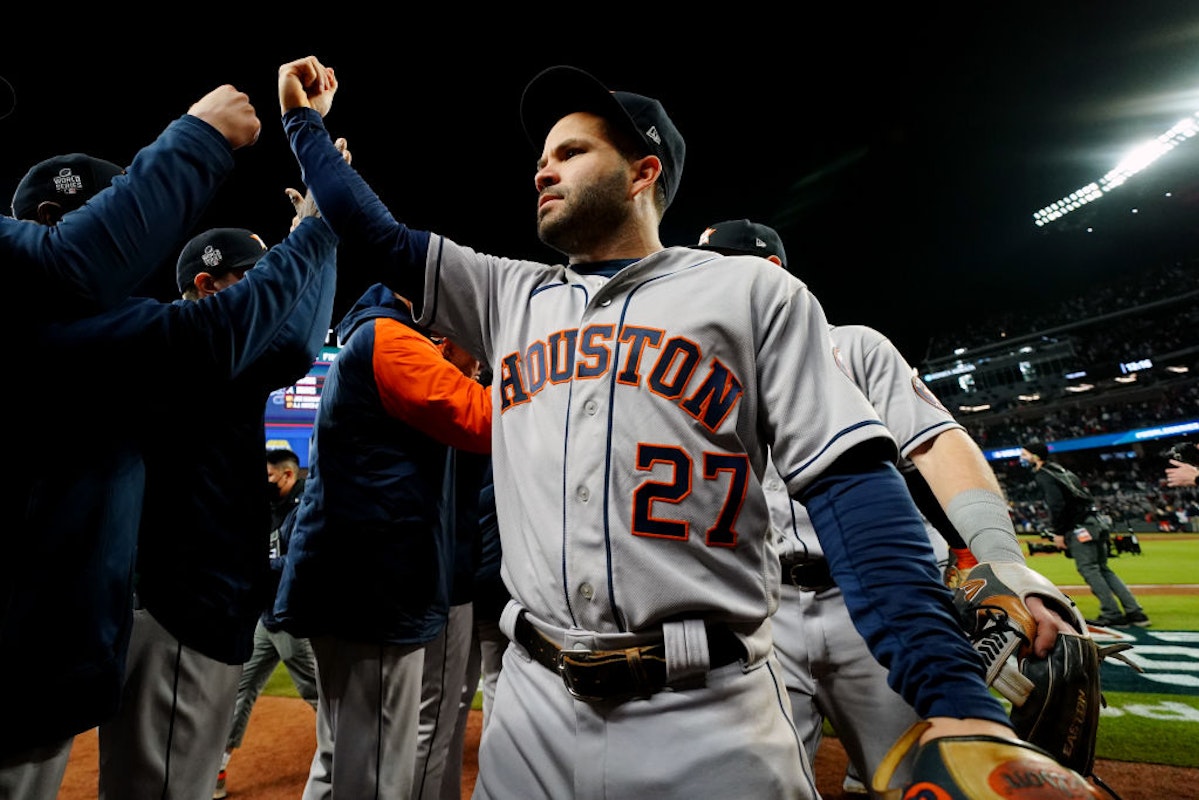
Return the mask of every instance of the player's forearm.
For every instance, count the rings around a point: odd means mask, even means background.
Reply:
[[[929,485],[951,524],[977,559],[981,561],[1024,561],[1006,503],[996,477],[979,448],[963,430],[953,429],[943,433],[909,456]]]
[[[965,431],[956,428],[945,431],[911,453],[909,457],[929,484],[942,507],[948,507],[949,502],[960,492],[970,489],[985,489],[1001,495],[1002,491],[995,475],[981,451]]]
[[[321,215],[339,236],[366,247],[372,256],[358,266],[368,273],[371,281],[383,283],[406,297],[423,298],[424,271],[429,240],[429,232],[410,229],[397,221],[371,187],[345,159],[329,137],[320,115],[311,109],[297,108],[284,115],[283,124],[294,154],[301,168],[303,181],[315,199]]]

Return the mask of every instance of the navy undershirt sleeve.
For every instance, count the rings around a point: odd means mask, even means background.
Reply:
[[[852,619],[878,662],[889,669],[888,683],[923,717],[983,718],[1010,725],[1004,709],[986,687],[982,663],[962,632],[952,605],[952,594],[942,583],[924,525],[896,468],[882,459],[873,463],[855,465],[852,470],[830,469],[795,496],[807,509],[836,582],[841,589]]]
[[[338,236],[364,246],[372,256],[367,267],[371,283],[381,283],[409,298],[423,298],[425,264],[430,238],[429,232],[411,229],[397,221],[374,191],[344,159],[329,137],[319,113],[309,108],[296,108],[283,115],[284,129],[301,169],[304,183],[312,193],[322,216]]]

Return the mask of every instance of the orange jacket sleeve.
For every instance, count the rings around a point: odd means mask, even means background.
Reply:
[[[373,361],[376,382],[383,405],[389,414],[416,427],[444,444],[470,452],[490,453],[492,405],[490,389],[465,375],[445,358],[429,339],[401,322],[386,317],[375,320],[375,345]]]

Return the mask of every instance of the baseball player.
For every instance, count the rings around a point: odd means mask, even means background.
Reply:
[[[323,216],[340,234],[368,247],[393,290],[420,300],[420,319],[479,355],[493,372],[493,462],[505,581],[513,596],[500,623],[513,642],[506,653],[490,722],[481,742],[475,797],[817,797],[812,771],[796,739],[770,627],[781,580],[762,483],[770,454],[790,493],[805,504],[854,621],[902,694],[930,724],[925,741],[966,733],[1013,739],[1003,708],[987,689],[979,660],[960,630],[918,514],[893,464],[896,442],[835,359],[822,307],[801,282],[760,258],[720,256],[686,247],[662,247],[658,226],[680,183],[685,141],[659,101],[639,94],[611,91],[588,73],[565,65],[546,69],[526,85],[520,105],[525,132],[540,155],[534,177],[538,236],[567,259],[553,264],[490,256],[397,222],[351,166],[339,162],[323,120],[339,84],[333,71],[311,56],[280,66],[278,83],[283,125]]]
[[[131,585],[143,475],[130,424],[137,415],[123,390],[134,382],[112,385],[112,351],[85,330],[73,342],[58,335],[66,322],[115,309],[179,246],[234,168],[234,151],[255,142],[262,126],[247,95],[226,84],[208,92],[139,152],[125,170],[84,154],[52,157],[34,166],[22,179],[13,198],[12,218],[0,214],[0,254],[11,282],[5,293],[26,347],[22,355],[22,381],[37,390],[14,392],[7,407],[25,435],[12,437],[7,449],[18,469],[9,487],[21,499],[17,522],[7,525],[4,576],[0,581],[0,684],[10,687],[0,728],[0,797],[56,798],[75,736],[113,715],[118,706],[132,604]],[[89,436],[86,457],[78,457],[79,430],[63,421],[80,415],[80,386],[104,386],[106,391],[89,393],[85,414],[104,422]],[[147,371],[164,369],[160,359]],[[131,365],[122,352],[122,370]]]
[[[852,624],[844,596],[833,579],[820,542],[804,507],[792,500],[781,477],[775,472],[764,481],[782,569],[782,595],[774,623],[775,646],[783,666],[794,719],[809,760],[814,760],[820,744],[824,719],[829,719],[846,750],[851,766],[845,789],[865,793],[865,784],[894,743],[919,717],[909,704],[887,684],[887,670],[872,658],[866,642]],[[836,361],[867,397],[899,444],[901,472],[912,475],[909,484],[925,480],[945,505],[946,522],[962,532],[974,555],[982,561],[1025,563],[998,482],[977,445],[925,385],[886,336],[863,325],[840,325],[830,328]],[[787,270],[785,248],[776,230],[745,218],[714,223],[703,231],[696,247],[729,255],[756,254]],[[1058,630],[1070,630],[1061,618],[1049,611],[1043,622],[1042,656]],[[893,776],[905,784],[910,780],[913,751]],[[927,526],[934,550],[943,553],[949,548],[937,529]]]

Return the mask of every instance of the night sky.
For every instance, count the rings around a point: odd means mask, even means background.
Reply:
[[[1090,210],[1091,234],[1074,222],[1047,232],[1032,225],[1032,212],[1108,172],[1125,152],[1199,110],[1199,3],[1168,0],[954,5],[936,12],[901,8],[879,13],[860,3],[822,12],[799,8],[760,17],[740,7],[655,20],[666,7],[640,6],[638,18],[611,11],[544,8],[536,15],[387,12],[337,3],[324,18],[278,26],[238,19],[233,8],[172,22],[71,19],[68,26],[7,24],[0,63],[0,138],[7,154],[0,168],[0,194],[5,210],[24,170],[45,157],[78,150],[123,164],[209,89],[226,81],[249,93],[265,125],[259,143],[237,153],[238,167],[201,224],[250,227],[271,244],[285,236],[292,212],[282,189],[301,184],[278,119],[274,77],[279,63],[312,53],[337,70],[342,85],[326,123],[333,134],[347,137],[357,167],[400,219],[494,254],[557,260],[535,237],[533,175],[537,151],[524,138],[516,111],[522,87],[540,68],[566,62],[589,70],[609,86],[659,97],[687,140],[687,157],[678,197],[662,222],[664,244],[691,244],[709,222],[745,216],[775,226],[783,237],[794,271],[810,285],[833,322],[871,324],[891,337],[913,363],[923,359],[930,336],[1007,306],[1036,303],[1147,261],[1199,254],[1199,136]],[[364,288],[348,246],[340,263],[337,318]],[[173,299],[173,265],[166,265],[142,292]]]

